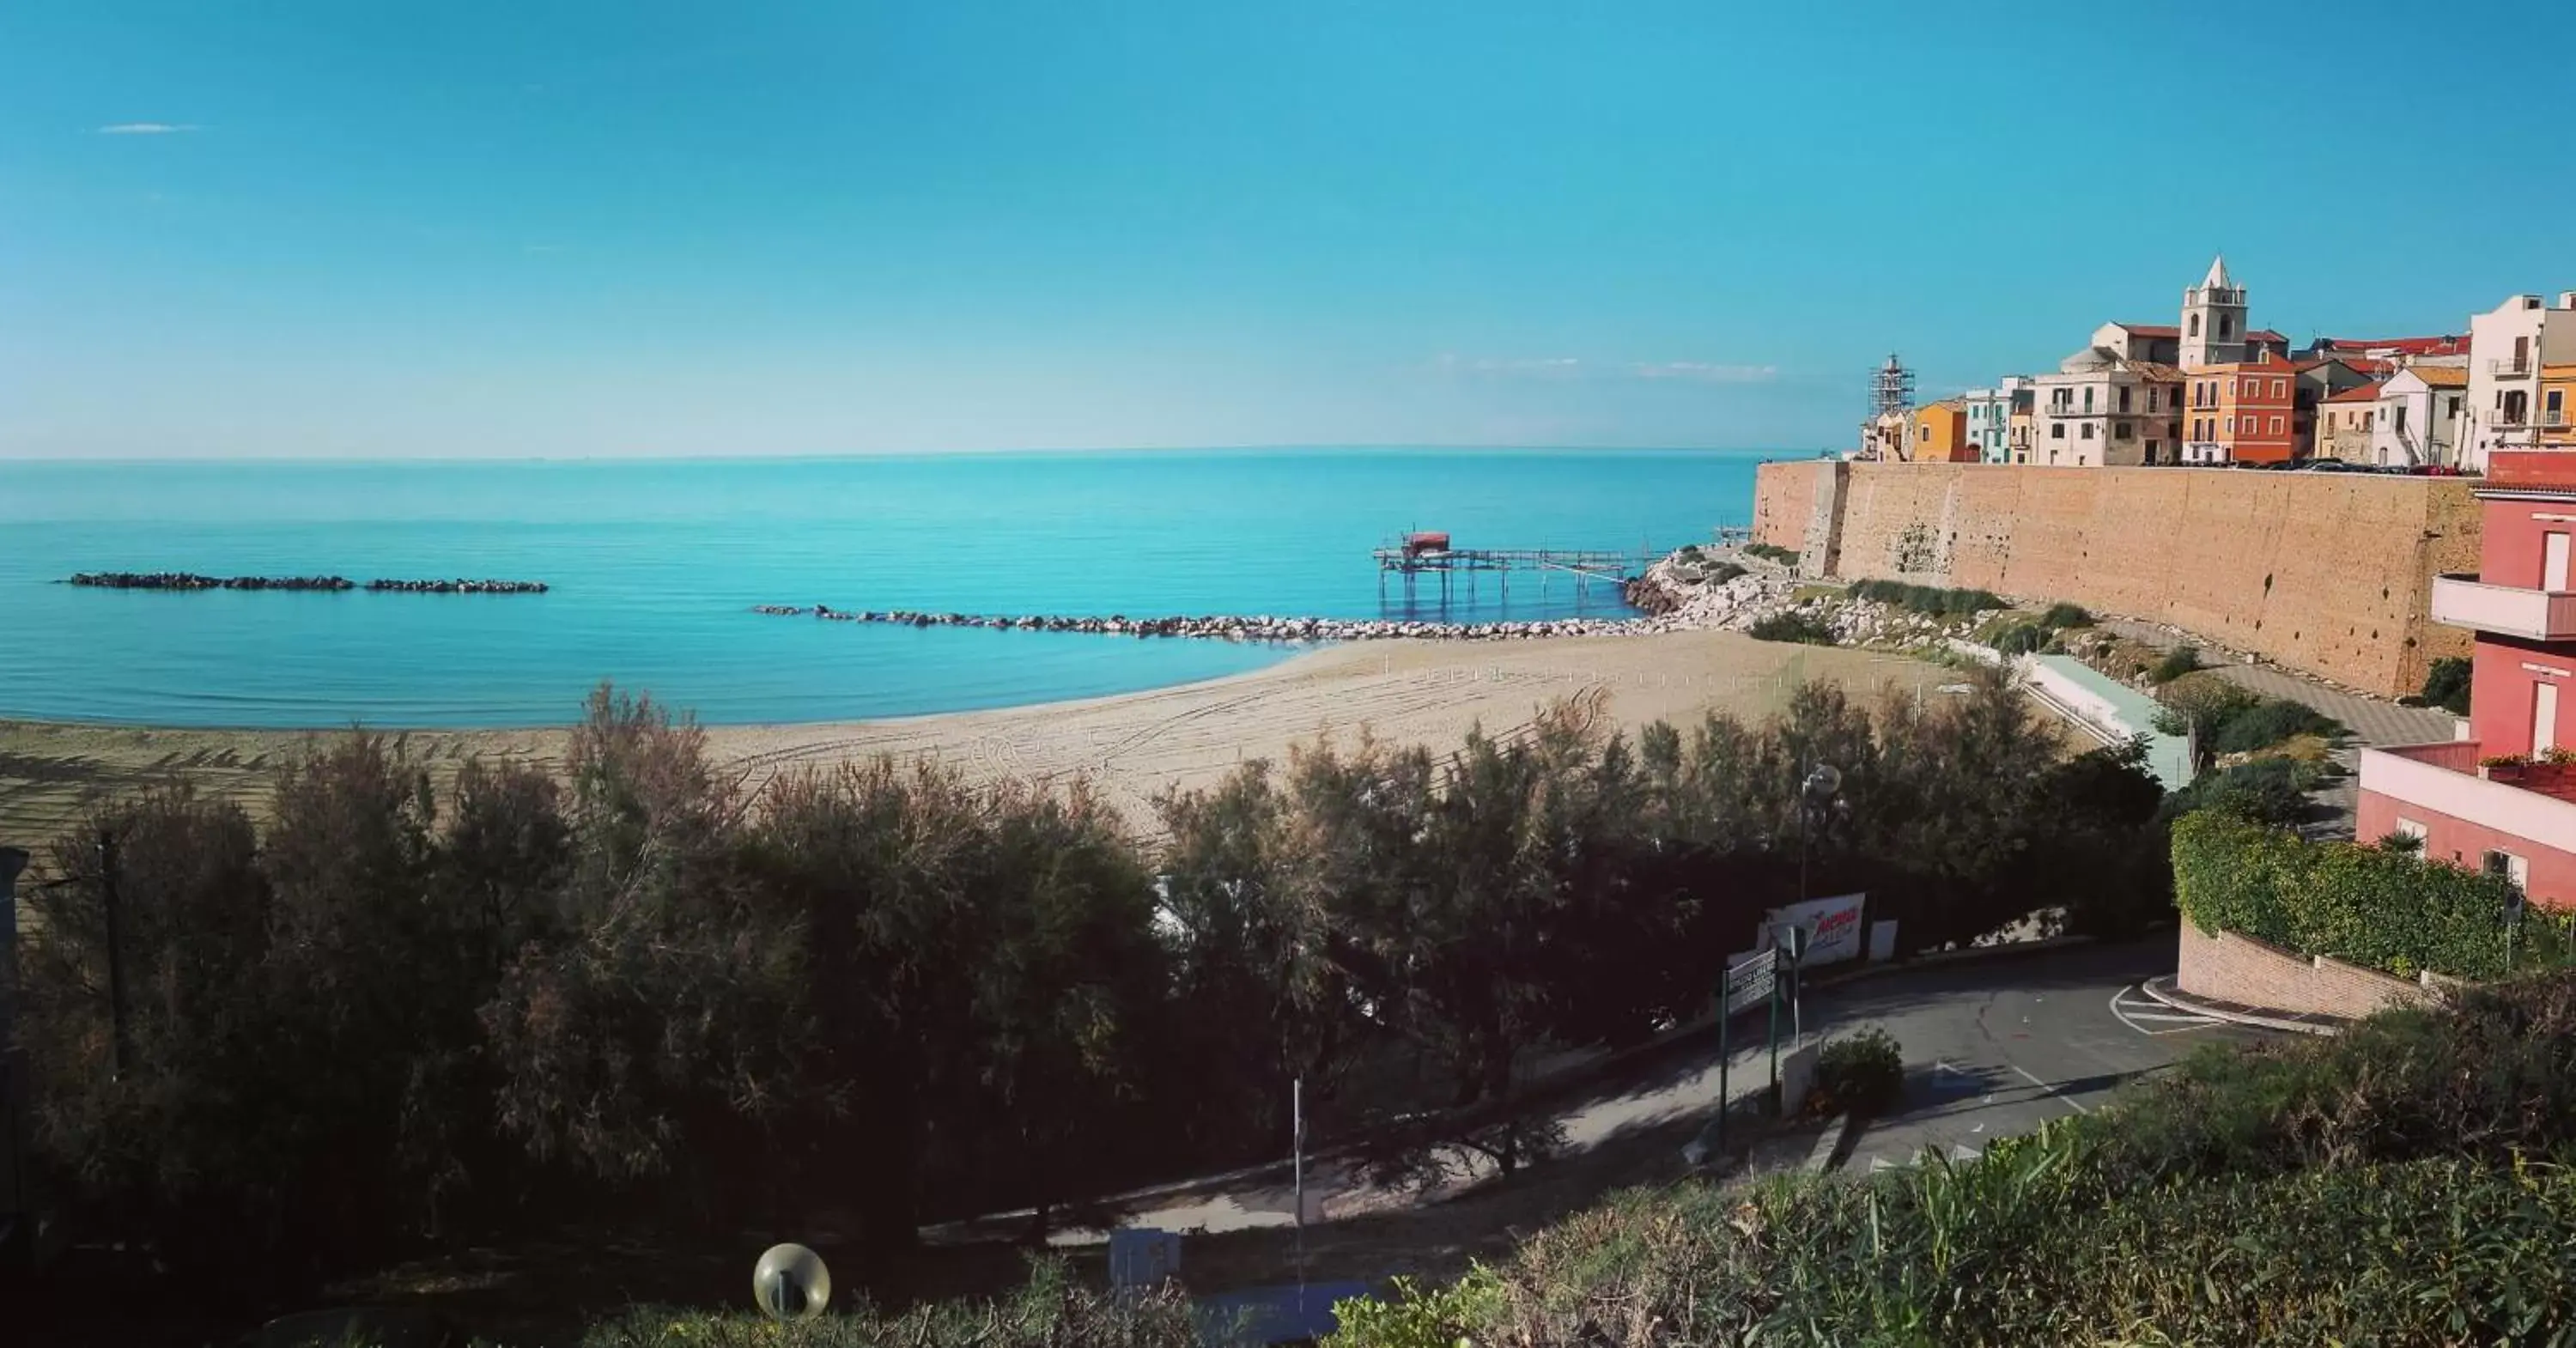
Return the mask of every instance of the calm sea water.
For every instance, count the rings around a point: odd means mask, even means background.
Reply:
[[[1673,548],[1750,517],[1755,454],[1706,452],[1362,451],[1156,452],[668,462],[126,463],[0,462],[0,715],[214,726],[559,724],[599,680],[640,688],[711,723],[793,722],[919,714],[1131,691],[1249,670],[1295,653],[1283,647],[1163,639],[879,627],[755,615],[753,603],[983,612],[1154,615],[1222,613],[1358,617],[1405,613],[1398,589],[1383,608],[1370,549],[1407,527],[1448,529],[1460,547]],[[555,587],[545,596],[115,592],[53,583],[80,570],[541,579]],[[1559,617],[1578,610],[1574,586],[1515,583],[1507,610],[1490,583],[1446,617]],[[1616,596],[1596,584],[1583,612],[1616,611]]]

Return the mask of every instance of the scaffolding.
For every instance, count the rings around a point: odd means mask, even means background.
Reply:
[[[1913,410],[1915,393],[1915,373],[1902,365],[1898,354],[1891,353],[1885,365],[1875,371],[1872,378],[1869,414],[1873,420],[1891,414],[1904,414]]]

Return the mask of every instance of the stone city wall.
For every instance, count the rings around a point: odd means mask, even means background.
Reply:
[[[2099,612],[2172,624],[2219,645],[2385,697],[2417,692],[2432,658],[2469,653],[2469,634],[2430,621],[2430,585],[2436,574],[2477,571],[2481,519],[2471,480],[2369,475],[2170,468],[2077,468],[1971,464],[1843,463],[1819,460],[1764,464],[1758,469],[1755,540],[1801,550],[1801,570],[1811,575],[1983,588],[2024,600],[2069,600]]]

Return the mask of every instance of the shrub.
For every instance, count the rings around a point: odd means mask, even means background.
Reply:
[[[1903,1088],[1903,1065],[1898,1043],[1884,1030],[1875,1026],[1827,1042],[1818,1056],[1815,1083],[1820,1108],[1828,1112],[1846,1112],[1866,1116],[1878,1114],[1901,1099]]]
[[[2171,832],[2177,904],[2204,931],[2237,931],[2307,955],[2326,955],[2407,978],[2423,970],[2469,979],[2492,979],[2505,973],[2507,916],[2516,906],[2516,892],[2506,879],[2386,849],[2345,842],[2312,843],[2265,824],[2220,811],[2204,810],[2180,818]],[[2526,958],[2550,958],[2540,947],[2554,930],[2544,924],[2525,924]]]
[[[1725,584],[1748,574],[1748,569],[1737,563],[1728,562],[1719,564],[1703,573],[1704,580],[1711,584]]]
[[[1747,630],[1749,635],[1759,640],[1822,645],[1835,645],[1837,640],[1830,627],[1821,618],[1800,612],[1785,611],[1767,615],[1755,621]]]
[[[1061,1348],[1065,1345],[1120,1345],[1124,1348],[1198,1348],[1205,1342],[1226,1342],[1221,1324],[1206,1339],[1187,1299],[1174,1291],[1115,1298],[1083,1287],[1057,1260],[1041,1260],[1020,1289],[999,1299],[934,1302],[889,1315],[854,1297],[851,1309],[831,1309],[812,1320],[784,1327],[751,1312],[714,1313],[675,1307],[639,1306],[586,1327],[578,1348],[815,1348]]]
[[[2199,648],[2189,645],[2181,645],[2167,652],[2148,672],[2148,680],[2160,686],[2201,669]]]
[[[2165,814],[2170,818],[2201,810],[2219,812],[2268,825],[2289,826],[2306,821],[2315,809],[2307,793],[2316,785],[2317,768],[2285,758],[2266,758],[2205,772],[2168,800]]]
[[[2219,753],[2247,753],[2271,747],[2298,735],[2335,736],[2346,732],[2340,723],[2301,703],[2284,699],[2266,699],[2225,718],[2217,731],[2214,747]]]
[[[1769,560],[1787,566],[1796,566],[1801,555],[1796,551],[1771,544],[1758,542],[1745,545],[1741,551],[1748,555]]]
[[[2053,604],[2042,614],[2040,621],[2046,626],[2057,629],[2089,627],[2095,624],[2095,616],[2079,605],[2062,601]]]
[[[2472,661],[2464,657],[2440,657],[2431,661],[2422,691],[2424,703],[2440,707],[2457,715],[2467,715],[2470,709]]]
[[[2005,601],[1989,592],[1976,589],[1950,589],[1879,580],[1864,580],[1850,586],[1850,595],[1855,599],[1885,604],[1929,617],[1945,620],[1972,616],[1978,613],[2009,607]]]
[[[2054,639],[2054,631],[2037,622],[2022,622],[2005,627],[1994,639],[1994,649],[2008,657],[2037,653],[2048,647]]]

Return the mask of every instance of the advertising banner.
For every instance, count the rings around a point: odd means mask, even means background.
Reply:
[[[1767,948],[1775,943],[1770,929],[1784,923],[1793,923],[1809,932],[1809,947],[1800,963],[1803,968],[1826,965],[1860,958],[1863,953],[1863,910],[1866,894],[1858,893],[1811,900],[1769,911],[1761,942]]]

